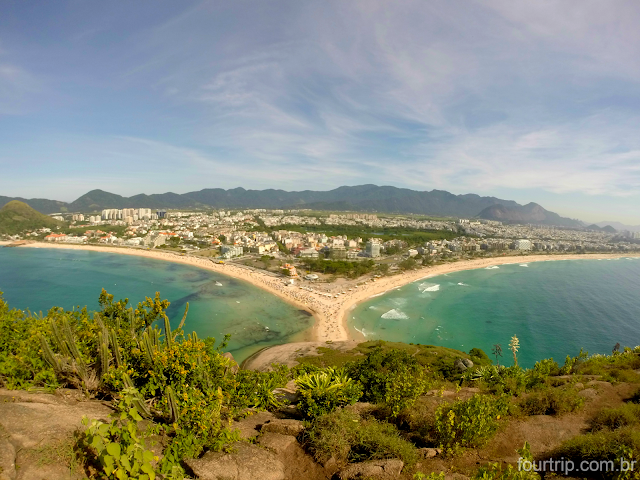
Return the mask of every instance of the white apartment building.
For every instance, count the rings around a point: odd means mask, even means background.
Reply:
[[[531,241],[526,239],[518,239],[520,240],[515,240],[513,244],[515,250],[530,250],[534,247]]]

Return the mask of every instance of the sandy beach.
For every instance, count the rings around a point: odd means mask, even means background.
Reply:
[[[305,283],[303,287],[288,285],[286,278],[274,276],[230,263],[218,264],[206,258],[191,256],[184,256],[170,252],[125,248],[82,245],[56,244],[34,242],[21,246],[21,248],[50,248],[93,251],[138,256],[180,263],[206,269],[248,282],[277,296],[299,308],[306,310],[313,314],[316,320],[313,330],[313,336],[316,341],[345,341],[350,339],[347,323],[348,313],[359,303],[369,298],[418,280],[463,270],[477,269],[495,265],[549,261],[589,259],[601,259],[640,256],[640,254],[593,254],[533,255],[511,256],[466,260],[428,267],[388,277],[363,279],[346,283],[341,285]]]

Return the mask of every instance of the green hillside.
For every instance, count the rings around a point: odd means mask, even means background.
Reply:
[[[47,227],[53,230],[58,226],[63,227],[65,223],[53,219],[35,210],[25,203],[15,200],[9,202],[0,209],[0,234],[17,234],[26,230],[30,230]]]

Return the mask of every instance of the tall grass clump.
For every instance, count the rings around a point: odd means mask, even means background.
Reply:
[[[339,409],[334,412],[318,417],[305,432],[304,441],[310,451],[318,462],[324,463],[333,457],[339,465],[344,465],[349,462],[356,462],[392,458],[400,458],[408,465],[413,465],[417,460],[417,450],[411,443],[401,438],[398,430],[394,425],[371,418],[363,419],[356,413],[343,409]]]
[[[572,388],[567,389],[561,388],[550,388],[546,388],[534,391],[521,398],[518,404],[521,412],[525,415],[560,415],[576,411],[580,409],[584,406],[584,398],[578,395],[576,390]]]
[[[590,421],[590,426],[592,431],[597,431],[606,429],[613,430],[631,425],[640,426],[640,404],[629,403],[617,408],[605,408],[599,411]]]

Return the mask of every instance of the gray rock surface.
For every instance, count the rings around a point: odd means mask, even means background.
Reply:
[[[15,466],[16,452],[14,446],[10,443],[6,434],[0,430],[0,480],[16,480],[16,464]]]
[[[236,430],[240,433],[240,438],[246,440],[257,437],[261,428],[264,424],[276,419],[276,418],[271,412],[257,412],[231,424],[231,431]]]
[[[592,388],[586,388],[586,389],[579,391],[578,394],[584,398],[593,398],[599,395],[596,389]]]
[[[442,453],[442,449],[438,448],[420,448],[418,451],[423,458],[432,458]]]
[[[237,442],[232,445],[232,453],[217,452],[208,452],[202,458],[187,460],[186,463],[200,480],[286,480],[285,467],[275,454],[258,446],[243,442]]]
[[[470,359],[465,359],[467,358],[463,359],[462,358],[462,362],[467,368],[471,368],[475,365],[474,364]]]
[[[288,403],[298,403],[301,396],[299,392],[296,384],[294,380],[288,382],[286,386],[281,388],[277,388],[273,391],[279,401],[282,401]]]
[[[231,372],[234,374],[236,374],[240,368],[238,364],[231,353],[230,352],[226,352],[222,354],[222,356],[229,359],[230,360],[230,364]]]
[[[338,473],[339,480],[355,480],[359,479],[390,480],[395,479],[399,476],[404,464],[400,459],[389,459],[385,460],[377,460],[351,464]]]
[[[0,469],[0,480],[51,480],[62,479],[66,480],[86,478],[83,471],[75,466],[71,460],[71,450],[74,439],[74,432],[86,428],[81,424],[83,416],[106,421],[112,410],[100,401],[87,401],[78,391],[60,390],[55,394],[31,393],[24,391],[0,389]]]
[[[304,426],[302,422],[298,420],[288,419],[273,419],[267,423],[263,424],[261,428],[262,433],[270,432],[285,435],[297,436],[304,430]]]
[[[462,360],[463,359],[457,358],[454,363],[454,367],[459,371],[462,372],[466,370],[467,370],[468,367],[466,366]]]
[[[294,436],[284,435],[277,433],[267,432],[258,437],[257,442],[260,445],[272,451],[277,454],[285,453],[299,444]]]

